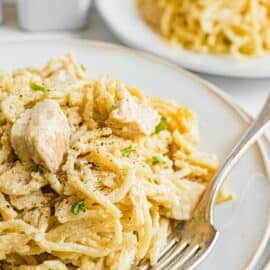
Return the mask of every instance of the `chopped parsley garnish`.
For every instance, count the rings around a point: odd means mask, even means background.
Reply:
[[[166,129],[167,127],[167,118],[163,116],[162,116],[159,123],[155,128],[154,133],[153,131],[152,135],[157,134],[162,131]]]
[[[152,159],[152,165],[156,165],[160,163],[161,163],[161,161],[160,157],[156,156],[153,156]]]
[[[128,156],[128,155],[131,151],[132,149],[132,145],[129,146],[124,148],[123,148],[120,150],[121,154],[123,157]]]
[[[74,203],[72,207],[72,212],[74,215],[78,215],[79,213],[84,212],[86,211],[86,207],[84,201],[79,201],[75,203]]]
[[[41,91],[45,93],[48,91],[48,90],[45,85],[34,83],[36,82],[31,82],[30,84],[30,88],[35,91]]]
[[[83,71],[86,71],[87,69],[82,63],[80,66]]]
[[[43,174],[44,171],[42,166],[38,164],[36,165],[35,166],[32,170],[34,172],[38,173]]]

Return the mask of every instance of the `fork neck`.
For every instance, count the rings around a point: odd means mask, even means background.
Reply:
[[[196,212],[200,214],[204,213],[206,219],[213,224],[213,210],[217,197],[219,191],[224,181],[229,173],[235,165],[240,159],[247,150],[257,139],[260,136],[270,119],[270,94],[260,114],[243,135],[239,141],[235,146],[230,153],[228,157],[215,176],[211,182],[208,186],[203,196]]]

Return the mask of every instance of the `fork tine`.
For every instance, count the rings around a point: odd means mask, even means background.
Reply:
[[[182,268],[185,264],[189,260],[194,257],[198,253],[200,249],[199,245],[189,245],[175,260],[171,265],[169,269],[172,270],[178,270]]]
[[[161,252],[159,256],[159,260],[160,260],[174,247],[177,243],[178,242],[176,238],[172,238],[168,243],[166,246]]]
[[[160,252],[158,260],[161,260],[164,256],[165,255],[167,254],[169,250],[173,248],[177,243],[177,239],[175,237],[171,237],[169,240],[168,244],[166,245],[164,249]],[[149,262],[145,262],[144,264],[140,265],[135,268],[137,270],[145,270],[152,269],[154,268],[150,268]]]
[[[157,264],[157,265],[152,268],[154,270],[159,270],[163,269],[174,260],[176,256],[177,256],[187,248],[188,244],[186,242],[182,242],[182,241],[174,245],[169,251],[167,248],[167,253],[165,254],[164,255],[161,259]]]
[[[191,270],[191,266],[193,270],[193,266],[194,268],[199,262],[200,264],[201,259],[203,258],[203,254],[205,254],[206,249],[202,249],[198,251],[193,257],[189,259],[183,267],[183,268],[178,269],[181,270],[179,269],[184,270]]]
[[[188,270],[194,267],[199,263],[200,263],[203,258],[209,253],[214,246],[217,240],[218,234],[217,232],[214,237],[213,236],[212,241],[210,241],[199,250],[193,257],[188,260],[182,269],[183,270]]]

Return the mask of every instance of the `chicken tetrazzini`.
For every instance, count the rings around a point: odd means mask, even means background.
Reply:
[[[86,74],[84,66],[77,64],[70,55],[51,60],[42,70],[27,68],[15,71],[11,74],[1,74],[0,79],[0,102],[1,106],[0,125],[0,268],[6,270],[10,269],[21,270],[78,269],[83,270],[100,269],[122,270],[129,269],[142,260],[148,260],[151,264],[155,263],[162,248],[166,245],[167,237],[178,222],[190,219],[193,210],[208,183],[217,169],[218,163],[215,155],[201,152],[199,146],[198,120],[195,113],[188,109],[166,100],[145,96],[136,89],[120,81],[104,76],[98,79],[91,78]]]
[[[167,40],[186,49],[201,53],[230,54],[234,56],[261,56],[270,53],[270,0],[136,0],[142,18]]]

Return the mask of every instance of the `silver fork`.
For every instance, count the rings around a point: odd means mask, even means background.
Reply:
[[[230,171],[243,155],[248,148],[253,144],[263,131],[266,125],[270,120],[270,96],[269,96],[261,112],[254,122],[253,122],[233,149],[215,176],[212,182],[208,186],[205,192],[195,210],[191,219],[177,226],[165,249],[161,253],[158,263],[151,268],[151,270],[180,270],[178,269],[184,270],[191,269],[200,263],[210,252],[214,246],[218,237],[219,233],[213,226],[213,210],[219,190],[224,180]],[[135,269],[145,270],[150,268],[148,264],[143,264]]]

